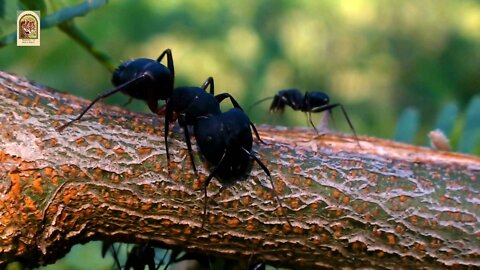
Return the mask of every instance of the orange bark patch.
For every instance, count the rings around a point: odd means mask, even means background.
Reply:
[[[42,185],[43,179],[41,177],[37,177],[33,180],[32,185],[33,189],[40,194],[43,194],[43,189]]]
[[[10,190],[8,194],[8,198],[11,200],[15,198],[17,198],[21,196],[21,181],[19,173],[9,173],[9,175],[11,182],[11,186]]]

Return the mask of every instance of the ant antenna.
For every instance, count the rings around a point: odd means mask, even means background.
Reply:
[[[320,107],[315,110],[312,110],[312,112],[318,112],[327,111],[331,112],[332,109],[336,107],[340,107],[345,118],[352,132],[353,133],[359,147],[361,148],[357,134],[349,117],[348,116],[348,115],[342,104],[336,103],[338,104],[330,104],[326,106]],[[332,113],[330,115],[333,119],[333,115]]]
[[[81,119],[86,112],[97,102],[102,99],[110,96],[116,93],[125,89],[126,87],[130,87],[142,81],[149,79],[151,79],[150,76],[145,74],[129,81],[112,89],[108,90],[105,92],[96,97],[78,116],[65,124],[56,129],[58,130],[56,131],[60,132],[73,123]]]
[[[247,112],[250,113],[250,112],[253,108],[261,103],[274,98],[274,96],[269,96],[271,97],[267,97],[260,100],[254,103],[248,108]]]

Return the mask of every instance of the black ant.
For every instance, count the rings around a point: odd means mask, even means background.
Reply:
[[[125,270],[131,270],[129,269],[138,270],[144,270],[146,265],[149,270],[158,270],[161,264],[160,262],[157,268],[155,261],[155,251],[153,247],[148,244],[141,245],[135,245],[129,252],[124,267]]]
[[[170,123],[178,119],[179,125],[183,128],[189,154],[193,169],[196,173],[196,168],[194,162],[188,126],[193,126],[197,118],[221,114],[220,104],[224,99],[229,98],[234,107],[242,109],[236,100],[229,93],[224,93],[214,96],[214,79],[210,76],[203,84],[201,87],[188,86],[175,88],[172,94],[167,101],[165,116],[165,129],[164,138],[166,147],[167,163],[169,163],[168,136]],[[256,129],[253,123],[249,122],[253,129],[259,141],[263,142],[260,138]],[[209,88],[209,92],[206,92],[207,88]]]
[[[205,221],[208,201],[207,188],[213,177],[216,177],[222,184],[231,185],[238,181],[246,180],[253,166],[253,161],[257,162],[269,179],[272,186],[272,191],[280,207],[284,208],[275,190],[274,184],[269,170],[252,152],[253,137],[252,136],[251,123],[247,115],[240,108],[236,107],[218,115],[202,116],[197,118],[194,124],[194,134],[201,153],[209,164],[214,166],[207,178],[204,187],[204,209],[202,227]],[[287,217],[287,222],[291,226],[290,222]]]
[[[342,104],[338,103],[334,104],[330,104],[330,98],[326,93],[318,91],[302,93],[297,89],[280,90],[275,96],[262,99],[253,104],[252,107],[266,100],[273,99],[273,100],[270,106],[270,112],[276,113],[277,112],[283,113],[286,105],[297,111],[301,111],[306,113],[309,122],[318,134],[318,131],[313,123],[311,116],[311,113],[317,113],[327,111],[331,112],[332,109],[336,107],[340,107],[349,126],[356,138],[357,136],[355,130]]]
[[[123,269],[128,270],[132,269],[135,270],[144,270],[146,266],[148,270],[158,270],[165,260],[166,254],[157,265],[154,258],[156,254],[155,250],[149,243],[143,244],[137,244],[132,247],[127,253],[125,264],[122,266],[120,262],[119,253],[121,249],[122,243],[114,244],[116,243],[108,242],[104,241],[102,245],[102,257],[105,257],[107,251],[110,251],[114,260],[116,269],[121,270]],[[128,244],[126,248],[128,251]]]
[[[214,80],[210,76],[201,87],[180,87],[174,88],[174,80],[175,74],[172,54],[170,49],[166,49],[156,60],[143,58],[131,60],[121,64],[113,73],[112,83],[116,87],[101,94],[90,103],[77,117],[56,129],[61,131],[74,122],[80,120],[87,111],[98,101],[119,92],[123,92],[133,98],[140,99],[146,101],[151,111],[157,114],[161,114],[164,108],[158,108],[158,100],[166,100],[165,129],[165,140],[167,159],[167,163],[169,163],[169,153],[167,140],[170,122],[175,120],[173,113],[180,115],[179,122],[183,129],[188,149],[194,172],[196,173],[196,169],[193,157],[189,133],[187,125],[193,125],[193,119],[199,116],[217,115],[221,113],[219,103],[226,98],[229,98],[234,106],[240,107],[233,97],[227,93],[214,96]],[[166,55],[167,57],[167,67],[160,63]],[[256,134],[257,138],[261,141],[253,124],[251,124]],[[210,86],[210,93],[205,91]]]
[[[174,83],[174,79],[175,75],[172,54],[170,49],[166,49],[156,60],[144,58],[135,59],[124,62],[114,71],[112,78],[112,83],[115,87],[101,94],[90,103],[77,117],[56,129],[61,131],[74,122],[80,120],[87,111],[97,102],[102,99],[110,96],[118,92],[122,92],[132,98],[143,100],[146,102],[150,110],[154,113],[158,113],[158,101],[168,99],[172,94]],[[167,67],[160,63],[166,55],[167,57]]]

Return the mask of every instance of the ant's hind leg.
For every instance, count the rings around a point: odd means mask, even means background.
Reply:
[[[282,213],[285,213],[283,205],[275,189],[275,186],[272,179],[271,174],[267,167],[254,155],[249,151],[242,147],[242,150],[255,160],[267,175],[272,186],[272,192],[278,204],[282,210]],[[290,227],[293,227],[288,217],[285,215],[286,220]]]
[[[226,155],[226,150],[225,150],[218,164],[211,172],[205,181],[204,190],[204,206],[202,223],[201,228],[203,228],[206,220],[207,214],[208,197],[207,192],[207,188],[210,182],[213,178],[220,166],[221,166]]]
[[[254,132],[257,139],[263,144],[267,145],[267,143],[266,143],[261,139],[257,130],[255,126],[252,122],[250,122],[250,126],[251,126]]]
[[[309,123],[313,128],[315,131],[318,137],[319,133],[317,129],[312,120],[311,112],[307,112],[307,118]]]
[[[173,112],[170,103],[167,102],[166,106],[166,110],[164,123],[164,140],[166,153],[167,161],[167,166],[166,164],[167,170],[167,172],[170,176],[170,158],[169,154],[168,141],[169,129],[170,119],[172,118]]]
[[[361,147],[359,143],[358,137],[353,125],[343,105],[339,104],[330,104],[330,105],[319,107],[311,111],[314,112],[318,112],[329,111],[332,118],[333,119],[332,109],[336,107],[340,107],[345,118],[353,134],[356,139],[358,145],[361,149]]]

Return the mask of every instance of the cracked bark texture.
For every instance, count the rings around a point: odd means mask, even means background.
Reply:
[[[200,175],[193,175],[181,130],[174,128],[169,140],[173,155],[168,176],[163,137],[163,118],[150,114],[135,113],[119,108],[98,104],[79,122],[58,133],[55,128],[72,118],[86,105],[87,101],[49,89],[8,73],[0,72],[0,267],[12,261],[21,261],[31,266],[51,263],[65,254],[73,244],[102,239],[153,244],[284,266],[326,269],[333,268],[376,268],[381,269],[416,268],[480,268],[480,158],[361,136],[358,143],[351,136],[332,134],[319,137],[310,129],[294,129],[259,127],[260,135],[268,144],[254,146],[260,158],[270,169],[279,195],[285,207],[285,212],[280,210],[269,189],[270,185],[264,173],[255,165],[250,177],[225,189],[215,179],[209,187],[208,217],[205,227],[201,228],[203,205],[203,183],[209,171],[195,153]],[[293,227],[287,226],[285,215],[291,220]]]

